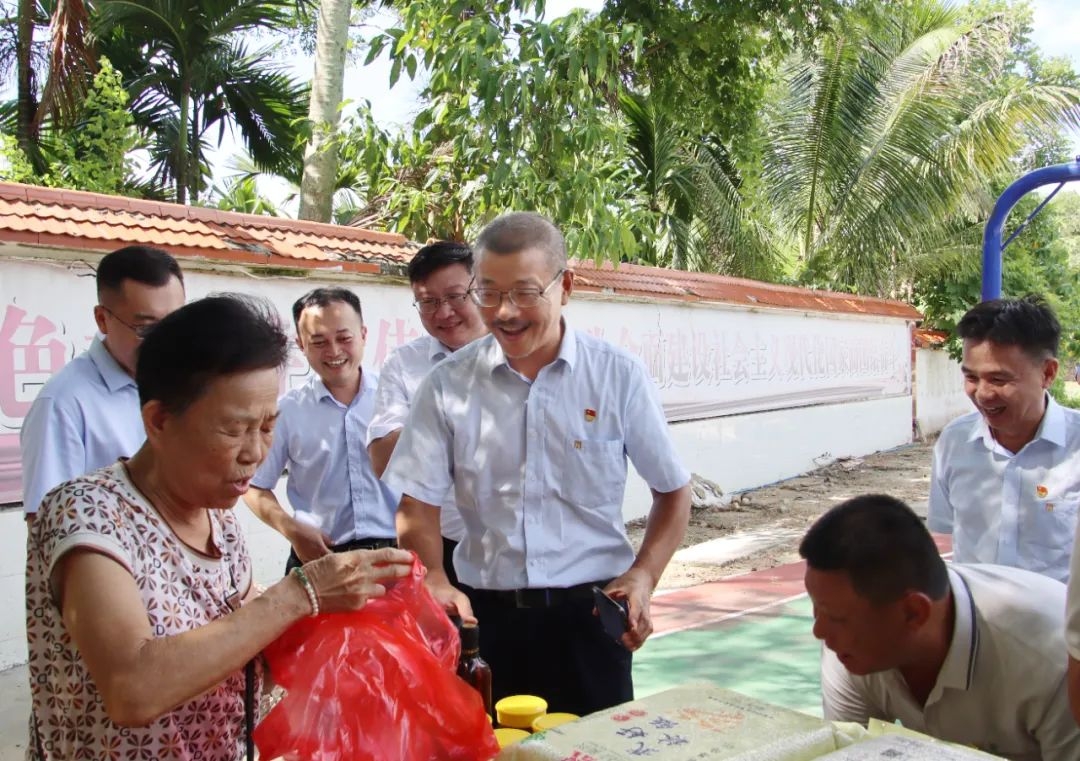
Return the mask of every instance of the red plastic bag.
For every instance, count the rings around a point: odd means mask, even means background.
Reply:
[[[282,758],[298,761],[489,761],[500,751],[478,693],[455,674],[461,645],[457,630],[423,584],[424,568],[414,559],[412,574],[357,612],[323,615],[298,622],[264,651],[275,681],[288,692],[258,726],[253,734],[261,759]]]

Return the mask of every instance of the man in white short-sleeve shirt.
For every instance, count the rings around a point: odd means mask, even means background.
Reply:
[[[472,276],[473,257],[471,248],[465,243],[436,241],[421,248],[409,262],[408,274],[416,308],[426,334],[395,350],[381,367],[373,414],[368,427],[368,450],[376,475],[382,476],[408,416],[412,400],[422,380],[439,361],[487,332],[475,302],[467,295]],[[464,535],[464,524],[454,503],[454,491],[450,490],[440,505],[443,542],[443,565],[451,585],[460,586],[453,563],[456,547]]]
[[[94,319],[100,335],[94,338],[88,350],[68,363],[47,382],[34,400],[20,430],[23,488],[23,505],[27,520],[32,520],[45,494],[60,484],[134,454],[146,439],[134,374],[136,353],[144,335],[161,319],[184,304],[185,295],[182,272],[176,260],[166,252],[146,246],[129,246],[106,255],[96,267],[97,304],[94,308]]]
[[[954,560],[959,563],[993,563],[1024,568],[1067,582],[1080,497],[1080,412],[1059,406],[1046,392],[1057,375],[1060,326],[1051,309],[1037,297],[985,301],[967,312],[956,328],[963,341],[962,367],[966,391],[977,410],[950,422],[937,441],[933,457],[928,522],[931,530],[953,535]]]
[[[689,475],[674,450],[657,392],[640,360],[616,346],[573,330],[561,317],[573,286],[562,235],[547,219],[533,213],[511,213],[494,220],[476,240],[474,297],[491,335],[458,350],[431,371],[420,387],[384,478],[403,495],[398,512],[398,535],[403,548],[416,550],[429,570],[427,582],[435,597],[467,619],[474,614],[480,623],[482,656],[492,665],[494,698],[524,692],[545,697],[551,710],[585,714],[632,699],[631,654],[652,632],[648,602],[661,574],[681,540],[689,517]],[[438,506],[451,485],[466,528],[455,563],[460,579],[474,588],[471,601],[448,583],[442,564]],[[622,511],[628,457],[652,489],[653,503],[644,543],[636,556],[626,536]],[[624,629],[609,637],[594,611],[594,584],[630,606]]]
[[[1039,574],[1007,566],[975,564],[946,566],[921,519],[902,502],[880,494],[857,497],[830,510],[810,529],[799,548],[807,563],[805,583],[814,607],[814,635],[824,643],[820,668],[825,719],[866,723],[871,718],[893,722],[940,739],[974,747],[1014,761],[1064,761],[1080,758],[1080,731],[1069,712],[1064,647],[1065,585]]]

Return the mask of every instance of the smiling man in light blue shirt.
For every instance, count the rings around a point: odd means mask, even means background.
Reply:
[[[287,538],[292,547],[286,570],[332,552],[380,548],[396,544],[394,514],[399,496],[376,477],[366,447],[368,427],[373,411],[378,377],[361,368],[366,336],[359,298],[344,288],[317,288],[300,298],[292,307],[299,345],[315,373],[306,384],[283,395],[269,453],[253,479],[244,500],[260,519]],[[271,491],[287,466],[289,475],[286,493],[294,514],[287,513]]]
[[[930,530],[953,534],[954,561],[990,563],[1019,567],[1067,582],[1080,502],[1080,412],[1059,406],[1047,393],[1058,371],[1059,323],[1050,308],[1039,298],[985,301],[967,312],[956,328],[963,341],[962,369],[967,393],[977,410],[948,424],[934,448],[928,518]]]
[[[175,259],[164,251],[143,246],[129,246],[102,257],[96,272],[98,304],[94,308],[94,318],[100,334],[94,338],[88,350],[67,364],[49,380],[36,397],[20,431],[24,512],[31,521],[46,493],[62,483],[136,453],[146,437],[134,378],[135,356],[144,335],[159,320],[184,304],[183,274]]]
[[[427,585],[437,599],[466,618],[474,615],[480,621],[481,654],[492,666],[494,699],[519,692],[544,696],[551,710],[583,715],[633,699],[630,655],[651,635],[650,597],[687,527],[690,508],[689,474],[675,453],[657,391],[640,360],[619,347],[571,329],[561,317],[574,285],[562,235],[551,222],[531,212],[500,216],[482,232],[475,246],[475,282],[471,292],[492,335],[460,348],[430,371],[413,398],[410,414],[383,478],[403,494],[397,517],[402,548],[415,550],[428,569]],[[629,458],[651,489],[652,501],[645,538],[637,553],[627,539],[622,510]],[[460,581],[476,589],[469,598],[450,584],[443,569],[439,506],[451,486],[466,530],[454,560]],[[594,585],[629,606],[619,631],[608,632],[594,612]]]

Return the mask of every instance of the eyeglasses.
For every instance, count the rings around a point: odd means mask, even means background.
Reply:
[[[482,308],[494,308],[500,305],[504,295],[508,297],[511,303],[517,307],[525,309],[537,306],[541,300],[546,300],[546,295],[567,270],[565,268],[559,270],[552,279],[543,289],[532,287],[518,287],[505,291],[489,288],[474,288],[469,291],[475,303]]]
[[[121,318],[114,312],[106,306],[101,305],[103,310],[105,311],[121,324],[133,332],[137,337],[141,339],[145,338],[158,323],[156,320],[152,322],[135,325],[129,323]]]
[[[468,292],[448,295],[442,298],[425,298],[414,301],[414,305],[421,315],[432,315],[438,312],[444,302],[448,304],[452,309],[456,309],[463,305],[469,296]]]

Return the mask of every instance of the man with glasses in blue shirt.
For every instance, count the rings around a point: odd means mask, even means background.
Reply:
[[[174,258],[164,251],[144,246],[128,246],[104,256],[96,269],[97,303],[93,312],[98,331],[88,350],[68,363],[47,382],[36,398],[23,423],[20,435],[23,484],[23,504],[27,520],[32,520],[45,494],[60,484],[134,454],[146,439],[134,376],[135,358],[143,337],[158,321],[184,304],[185,295],[182,271]]]
[[[686,529],[690,509],[689,473],[676,456],[656,389],[640,359],[607,342],[573,330],[561,316],[574,285],[562,235],[550,221],[534,213],[511,213],[494,220],[477,239],[473,296],[492,335],[470,343],[433,368],[420,387],[383,479],[403,494],[396,519],[401,547],[416,551],[428,569],[427,587],[452,612],[481,621],[481,654],[492,666],[494,699],[519,692],[544,696],[551,710],[586,714],[633,699],[631,655],[652,632],[649,598]],[[622,510],[628,457],[651,488],[653,500],[643,545],[636,555],[626,536]],[[461,582],[472,587],[471,600],[449,582],[443,568],[438,505],[451,486],[466,529],[454,563]],[[595,611],[594,585],[629,606],[624,629],[609,637]]]
[[[437,241],[421,248],[408,264],[408,274],[416,308],[426,334],[395,350],[381,367],[373,417],[368,427],[368,449],[376,475],[382,476],[408,416],[411,401],[424,377],[438,362],[487,332],[475,303],[469,296],[468,289],[472,278],[473,256],[471,248],[465,243]],[[452,556],[464,534],[464,524],[454,504],[452,489],[440,505],[444,568],[451,583],[459,587]]]

